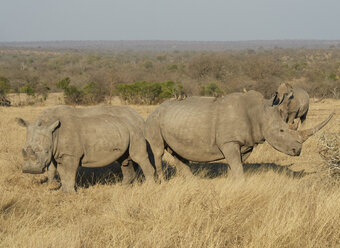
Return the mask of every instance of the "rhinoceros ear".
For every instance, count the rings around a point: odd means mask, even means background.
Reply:
[[[285,85],[287,89],[287,93],[290,94],[288,93],[293,92],[293,88],[291,84],[287,83],[285,83]]]
[[[52,132],[60,125],[60,121],[58,120],[56,121],[49,126],[48,129]]]
[[[290,100],[294,98],[294,96],[293,91],[292,91],[288,93],[287,98],[288,99]]]
[[[21,118],[15,118],[16,122],[21,126],[24,127],[26,127],[30,124],[29,123]]]

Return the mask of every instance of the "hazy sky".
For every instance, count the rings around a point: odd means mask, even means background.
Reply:
[[[32,0],[0,0],[0,41],[27,41],[50,40],[204,40],[226,41],[239,40],[292,39],[340,39],[340,0],[171,0]]]

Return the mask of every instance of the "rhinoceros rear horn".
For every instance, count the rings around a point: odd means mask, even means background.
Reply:
[[[334,114],[334,111],[333,111],[326,120],[325,120],[314,127],[306,130],[299,131],[299,134],[301,138],[301,142],[305,142],[309,137],[313,135],[322,128],[330,121]]]

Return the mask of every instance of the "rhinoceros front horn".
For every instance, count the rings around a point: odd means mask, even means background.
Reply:
[[[322,128],[330,121],[334,114],[334,112],[332,112],[327,119],[320,123],[314,127],[306,130],[299,131],[298,130],[301,142],[301,143],[305,142],[309,137],[313,135]]]

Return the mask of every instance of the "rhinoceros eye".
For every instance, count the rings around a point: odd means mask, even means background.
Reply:
[[[280,129],[280,132],[284,132],[284,130],[282,129]]]
[[[36,153],[37,152],[41,152],[41,149],[37,148],[36,147],[33,151]]]

